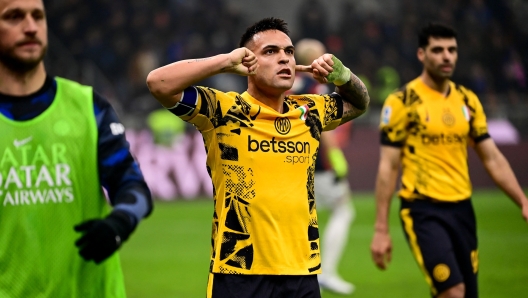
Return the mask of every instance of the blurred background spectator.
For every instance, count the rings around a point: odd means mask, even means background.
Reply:
[[[497,118],[507,119],[521,132],[522,138],[528,139],[528,85],[527,81],[528,59],[528,23],[522,21],[528,18],[528,2],[520,0],[335,0],[328,2],[321,0],[294,0],[286,7],[282,1],[230,0],[50,0],[47,5],[51,44],[47,62],[50,73],[69,77],[92,85],[113,102],[128,128],[145,128],[146,114],[160,107],[150,98],[145,82],[149,70],[181,59],[198,58],[231,51],[237,46],[240,35],[245,28],[260,18],[273,15],[284,18],[291,25],[293,42],[305,37],[319,39],[348,66],[365,80],[372,98],[371,112],[357,120],[357,125],[378,125],[379,109],[388,93],[399,87],[402,82],[408,81],[419,75],[421,67],[416,58],[417,39],[416,29],[430,21],[440,21],[457,28],[460,53],[454,80],[472,89],[480,98],[490,119]],[[244,91],[245,78],[225,75],[206,83],[223,90]]]

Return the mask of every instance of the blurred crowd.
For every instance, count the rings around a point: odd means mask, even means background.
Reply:
[[[324,42],[330,52],[335,54],[368,84],[374,107],[381,105],[387,94],[418,75],[422,69],[416,58],[417,39],[416,30],[428,21],[439,21],[455,27],[459,34],[459,60],[454,80],[469,87],[479,95],[486,106],[506,102],[512,106],[527,102],[528,32],[522,31],[510,1],[480,0],[376,0],[366,8],[358,4],[366,1],[341,1],[338,15],[329,15],[328,2],[321,0],[303,0],[293,21],[296,29],[292,34],[293,41],[306,37],[316,38]],[[230,51],[237,46],[239,38],[244,29],[256,20],[250,19],[241,11],[222,0],[54,0],[47,5],[50,32],[75,61],[91,61],[97,70],[97,76],[105,76],[109,86],[95,86],[113,100],[124,115],[143,114],[159,107],[154,100],[145,98],[149,95],[144,80],[151,69],[182,59],[204,57]],[[206,83],[223,90],[244,91],[244,78],[220,77]],[[54,71],[60,75],[61,68]]]
[[[242,22],[241,15],[228,10],[222,1],[212,0],[190,1],[168,0],[54,0],[47,8],[49,30],[78,61],[90,60],[107,79],[113,90],[109,90],[108,86],[98,86],[108,97],[117,99],[117,105],[126,116],[142,113],[159,107],[153,99],[144,99],[149,94],[145,82],[148,73],[158,67],[181,59],[202,57],[232,50],[238,39],[238,35],[232,33],[237,32]]]
[[[515,15],[508,3],[512,1],[476,0],[447,0],[443,1],[409,0],[395,1],[397,5],[388,6],[384,5],[372,6],[367,10],[350,1],[345,2],[341,10],[337,30],[329,30],[323,21],[328,19],[324,2],[317,0],[306,0],[299,13],[301,28],[300,35],[324,40],[330,52],[336,54],[369,84],[369,91],[377,104],[381,104],[389,92],[416,77],[421,72],[421,66],[416,57],[418,42],[416,35],[418,28],[431,21],[440,22],[454,27],[458,31],[459,59],[453,80],[470,88],[479,96],[485,105],[493,106],[500,100],[515,105],[522,101],[528,102],[526,97],[528,89],[527,77],[528,63],[526,52],[528,45],[528,32],[522,32],[517,22],[519,15]],[[376,3],[387,4],[391,1],[379,1]]]

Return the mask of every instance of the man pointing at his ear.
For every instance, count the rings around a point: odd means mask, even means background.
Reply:
[[[369,104],[369,96],[364,84],[332,54],[324,54],[307,66],[295,65],[294,50],[285,21],[274,18],[266,18],[249,27],[241,38],[240,47],[229,53],[201,59],[179,61],[152,71],[147,78],[147,84],[154,97],[166,108],[180,118],[195,125],[202,134],[207,152],[207,165],[214,187],[214,205],[211,262],[207,297],[320,297],[316,274],[321,273],[318,224],[315,208],[314,185],[314,170],[321,132],[332,129],[363,114]],[[293,85],[296,71],[310,72],[317,81],[336,85],[336,92],[328,95],[284,95]],[[225,92],[193,84],[220,73],[232,73],[248,77],[248,89],[245,93]]]

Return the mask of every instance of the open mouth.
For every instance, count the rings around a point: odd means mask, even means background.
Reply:
[[[281,76],[291,76],[291,70],[289,69],[281,69],[277,74]]]

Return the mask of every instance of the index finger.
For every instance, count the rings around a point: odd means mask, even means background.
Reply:
[[[312,73],[313,70],[311,66],[297,65],[296,64],[295,69],[296,71],[301,72],[307,72]]]

